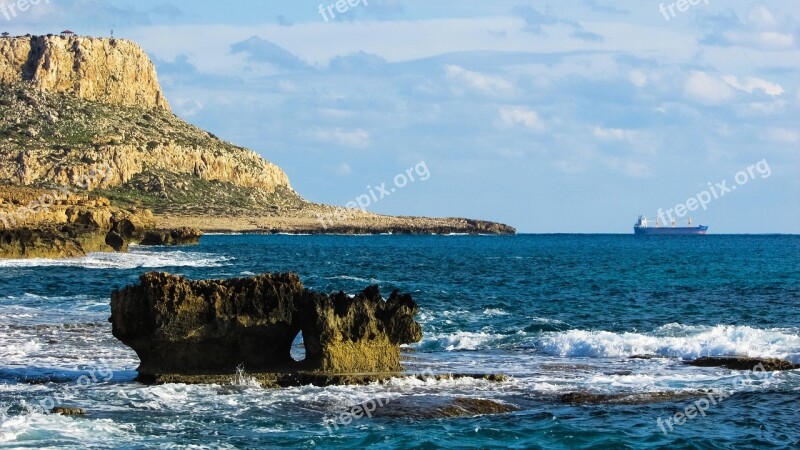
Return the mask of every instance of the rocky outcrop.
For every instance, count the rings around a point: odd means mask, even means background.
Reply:
[[[91,228],[71,225],[64,225],[59,227],[51,226],[36,228],[21,228],[10,230],[0,230],[0,258],[66,258],[83,256],[89,252],[101,250],[105,245],[103,236]]]
[[[31,36],[0,39],[0,82],[5,85],[25,80],[43,92],[68,94],[80,99],[101,102],[113,105],[168,109],[170,109],[159,84],[154,66],[145,52],[133,42],[117,39],[104,39],[87,37]]]
[[[165,246],[194,245],[199,244],[200,239],[203,235],[202,231],[192,228],[185,227],[169,230],[156,230],[146,232],[140,244],[146,246]]]
[[[0,191],[0,258],[59,258],[83,256],[90,252],[113,251],[126,251],[129,241],[142,238],[146,229],[152,227],[152,215],[149,211],[127,210],[111,207],[108,199],[84,194],[77,194],[55,189],[50,190],[4,186]]]
[[[55,414],[67,416],[86,416],[86,410],[82,408],[74,407],[54,407],[51,411],[52,414]]]
[[[700,367],[722,367],[734,370],[741,370],[754,371],[758,370],[773,371],[800,369],[800,365],[796,365],[788,361],[780,359],[770,358],[734,357],[703,357],[686,362],[690,365]]]
[[[419,341],[422,336],[420,325],[413,319],[419,310],[412,297],[395,292],[384,302],[377,287],[371,287],[352,298],[345,294],[325,295],[306,290],[296,274],[267,274],[250,278],[196,281],[163,273],[149,273],[142,276],[139,284],[113,292],[111,303],[112,334],[135,351],[141,360],[138,370],[142,381],[168,380],[171,374],[198,375],[233,374],[239,366],[251,373],[293,373],[298,372],[337,373],[392,372],[401,371],[399,345]],[[301,331],[306,352],[304,361],[293,361],[290,352],[293,342]]]

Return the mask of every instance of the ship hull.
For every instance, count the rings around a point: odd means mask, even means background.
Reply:
[[[643,227],[635,226],[634,229],[635,235],[707,235],[708,226],[688,227]]]

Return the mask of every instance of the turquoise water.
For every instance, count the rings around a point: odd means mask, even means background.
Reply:
[[[708,355],[741,355],[784,358],[800,364],[800,236],[643,237],[566,235],[495,237],[441,236],[241,236],[204,236],[200,247],[179,249],[134,247],[130,254],[97,254],[75,260],[0,260],[0,448],[687,448],[798,448],[800,439],[800,370],[743,378],[743,372],[686,366],[682,361]],[[396,288],[413,294],[420,306],[424,340],[403,350],[405,368],[414,372],[501,372],[511,376],[507,382],[493,383],[481,380],[430,381],[398,377],[387,385],[267,390],[256,387],[245,373],[231,378],[231,384],[207,386],[143,386],[134,382],[137,356],[111,336],[108,303],[112,289],[136,282],[139,274],[153,269],[199,278],[247,276],[268,271],[296,271],[309,289],[357,291],[378,283],[385,294]],[[516,406],[520,411],[502,415],[448,419],[365,417],[329,430],[326,421],[365,401],[381,397],[392,400],[384,408],[430,396],[491,399]],[[709,389],[731,395],[680,425],[658,426],[703,397],[696,392]],[[560,397],[574,392],[638,397],[636,404],[568,405]],[[84,407],[90,414],[75,418],[39,413],[36,406],[54,403]],[[657,402],[653,395],[693,394]],[[293,354],[303,357],[299,339]]]

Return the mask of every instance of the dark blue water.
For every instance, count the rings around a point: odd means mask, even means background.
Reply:
[[[196,248],[136,248],[128,255],[98,254],[70,261],[0,261],[0,448],[263,448],[267,447],[342,448],[797,448],[800,437],[800,370],[759,376],[717,368],[693,368],[682,362],[701,356],[779,357],[800,364],[800,236],[712,236],[662,237],[550,235],[502,237],[433,236],[206,236]],[[309,289],[359,291],[371,284],[412,293],[420,306],[424,340],[403,350],[406,368],[414,372],[502,372],[512,376],[507,382],[396,379],[387,385],[263,390],[243,374],[224,386],[144,386],[134,383],[136,355],[111,337],[108,304],[111,290],[136,282],[141,272],[160,270],[196,278],[223,278],[277,271],[297,271]],[[431,396],[493,399],[519,408],[512,414],[449,419],[361,418],[331,431],[324,424],[353,406],[378,397],[407,401]],[[699,390],[733,394],[680,425],[658,426],[701,398]],[[638,398],[633,404],[568,405],[560,397],[574,392]],[[76,419],[37,412],[52,403],[85,407],[90,415]],[[303,356],[299,340],[294,353]],[[648,354],[652,359],[629,358]]]

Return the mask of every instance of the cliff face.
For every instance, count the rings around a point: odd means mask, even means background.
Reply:
[[[0,84],[0,184],[25,185],[63,185],[92,190],[110,190],[99,194],[115,199],[121,198],[125,205],[150,208],[157,212],[165,210],[180,211],[186,207],[197,213],[209,212],[224,213],[226,208],[238,201],[238,207],[256,209],[278,208],[305,203],[291,188],[288,178],[282,170],[250,150],[233,145],[183,121],[164,107],[153,107],[160,90],[156,83],[144,104],[127,106],[76,98],[70,90],[60,93],[48,91],[37,80],[48,80],[48,86],[66,78],[83,79],[74,72],[69,76],[63,75],[63,66],[42,64],[36,80]],[[143,99],[145,94],[125,96],[127,85],[137,86],[137,82],[119,78],[120,89],[105,83],[105,97],[121,102]],[[0,40],[0,45],[10,54],[16,39]],[[100,66],[104,62],[101,58],[86,67]],[[78,86],[84,94],[98,90]],[[0,72],[8,67],[3,61],[0,57]],[[7,69],[2,76],[6,80],[11,76]],[[25,71],[18,67],[15,77]],[[50,72],[44,74],[43,67],[50,67]],[[114,76],[102,71],[101,77]],[[152,67],[148,62],[142,69]],[[93,85],[104,86],[105,81]]]
[[[80,99],[102,102],[113,105],[169,109],[157,79],[155,68],[146,53],[137,45],[129,41],[114,39],[103,39],[83,37],[37,36],[0,39],[0,83],[7,84],[26,80],[44,92],[69,94]]]

